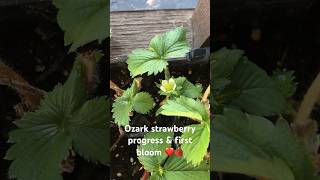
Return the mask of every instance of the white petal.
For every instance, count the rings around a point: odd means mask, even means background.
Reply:
[[[169,82],[166,80],[162,80],[161,84],[163,85],[161,86],[166,86]]]
[[[163,92],[167,92],[165,88],[163,87],[165,86],[160,86],[160,88]]]
[[[172,90],[175,90],[176,88],[176,84],[174,84]]]
[[[169,81],[170,84],[175,84],[175,82],[173,78],[170,78]]]

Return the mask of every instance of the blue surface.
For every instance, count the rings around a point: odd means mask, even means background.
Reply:
[[[198,0],[111,0],[111,11],[130,11],[147,10],[168,9],[192,9],[196,7]]]

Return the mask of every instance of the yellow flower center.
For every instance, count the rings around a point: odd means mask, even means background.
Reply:
[[[176,86],[174,79],[170,78],[169,80],[164,80],[162,81],[160,89],[165,92],[171,92],[175,90]]]

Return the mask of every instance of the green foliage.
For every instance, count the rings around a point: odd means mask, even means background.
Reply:
[[[210,61],[211,69],[211,76],[213,80],[212,84],[214,88],[220,88],[221,86],[225,86],[229,84],[230,82],[231,75],[240,58],[243,56],[244,52],[241,50],[229,50],[225,48],[222,48],[222,49],[214,53],[214,54],[211,58],[211,63]]]
[[[179,179],[184,179],[188,180],[201,178],[206,179],[210,178],[209,166],[204,160],[197,166],[192,165],[192,164],[187,162],[184,158],[175,156],[168,157],[164,152],[165,147],[170,147],[170,144],[163,143],[161,144],[153,144],[139,145],[137,150],[154,151],[161,151],[163,155],[159,156],[145,156],[143,155],[138,157],[139,161],[143,164],[144,168],[150,172],[151,172],[151,178],[149,179],[156,180],[160,179],[164,180]],[[160,133],[150,132],[145,135],[144,139],[145,138],[155,138],[153,139],[160,138],[173,137],[173,133],[166,133],[162,132]]]
[[[161,59],[157,53],[153,51],[142,49],[138,49],[131,52],[133,53],[129,55],[127,63],[128,63],[128,68],[130,72],[132,77],[133,77],[147,73],[147,75],[151,75],[153,74],[155,75],[162,71],[167,67],[168,63],[165,59]]]
[[[144,139],[158,139],[162,138],[163,139],[163,143],[153,144],[155,143],[148,143],[144,145],[139,145],[137,149],[137,150],[142,151],[142,150],[147,151],[161,151],[161,155],[159,156],[150,156],[142,155],[138,157],[139,160],[143,165],[145,169],[152,173],[160,173],[160,168],[161,166],[165,161],[168,156],[165,152],[165,148],[171,147],[171,144],[167,144],[166,142],[166,138],[169,137],[173,137],[173,133],[169,132],[149,132],[144,135]]]
[[[106,149],[107,151],[110,143],[104,143],[108,134],[108,124],[107,120],[109,117],[107,113],[110,109],[107,101],[105,97],[99,97],[87,101],[83,105],[74,115],[70,120],[70,131],[73,141],[73,147],[81,156],[90,161],[95,162],[100,162],[104,164],[109,163],[109,158],[106,154]]]
[[[229,109],[225,109],[223,115],[217,115],[214,120],[215,124],[213,127],[214,134],[213,139],[215,146],[213,149],[214,158],[213,158],[215,170],[219,171],[246,174],[253,176],[276,180],[315,180],[320,178],[315,176],[313,166],[310,160],[310,158],[303,145],[297,138],[293,136],[289,126],[285,120],[281,119],[274,125],[268,120],[258,116],[245,114],[238,110]]]
[[[282,70],[277,70],[272,73],[272,78],[274,81],[275,85],[284,97],[288,98],[295,94],[297,83],[294,82],[295,78],[294,75],[294,71],[289,71],[285,70],[281,71]]]
[[[190,162],[195,165],[199,165],[203,160],[208,148],[210,140],[210,124],[208,123],[204,123],[200,124],[194,125],[189,125],[192,127],[196,127],[195,132],[194,134],[190,132],[186,132],[180,137],[187,139],[187,138],[191,138],[192,139],[192,143],[188,144],[182,144],[182,149],[185,155],[187,162]]]
[[[140,145],[137,150],[154,151],[158,150],[162,152],[162,156],[155,156],[139,155],[139,160],[143,165],[144,169],[151,172],[151,179],[194,179],[199,178],[210,179],[209,166],[204,160],[209,145],[210,137],[210,119],[208,109],[199,99],[202,92],[202,84],[193,84],[184,77],[169,78],[168,58],[183,57],[189,50],[186,37],[186,32],[183,27],[179,27],[174,30],[165,33],[161,35],[157,35],[151,40],[148,49],[136,49],[128,56],[128,68],[132,77],[147,73],[147,75],[155,75],[161,72],[166,68],[166,80],[161,80],[161,84],[155,84],[160,89],[158,94],[167,96],[165,97],[155,115],[160,115],[180,117],[185,117],[194,120],[195,124],[189,126],[195,128],[195,133],[187,132],[183,134],[181,138],[191,139],[191,144],[184,143],[175,145],[181,146],[183,153],[183,157],[178,157],[173,155],[169,157],[164,153],[165,148],[172,146],[166,143],[167,136],[173,137],[173,133],[163,133],[150,132],[145,135],[145,138],[163,138],[165,143]],[[123,96],[117,98],[113,104],[113,117],[118,125],[121,126],[129,124],[131,114],[133,110],[142,113],[147,113],[153,108],[153,101],[151,97],[147,92],[139,93],[135,83],[131,87],[124,92]]]
[[[164,105],[160,107],[157,113],[158,114],[160,114],[168,116],[173,116],[186,117],[197,121],[204,122],[209,122],[209,115],[206,109],[202,103],[198,100],[196,100],[182,96],[181,97],[171,100],[166,101]]]
[[[181,97],[173,100],[169,100],[158,110],[157,114],[160,114],[168,116],[186,117],[201,122],[201,124],[191,125],[191,127],[195,127],[196,129],[194,134],[190,132],[185,132],[182,136],[182,138],[191,138],[193,143],[187,144],[182,144],[182,149],[184,152],[187,162],[190,162],[195,165],[199,165],[203,160],[204,156],[207,152],[207,149],[209,145],[210,137],[210,119],[209,114],[204,105],[200,101],[185,97],[181,96]]]
[[[189,50],[189,48],[186,37],[186,31],[183,27],[179,27],[174,30],[161,35],[157,35],[151,40],[148,49],[140,49],[134,50],[130,55],[129,53],[127,64],[128,62],[128,68],[130,72],[132,77],[134,77],[146,73],[150,75],[154,74],[155,75],[162,71],[166,68],[168,64],[167,59],[175,57],[184,57]]]
[[[313,180],[320,179],[315,173],[311,159],[302,142],[292,133],[289,124],[283,119],[279,119],[275,125],[269,120],[260,116],[280,115],[286,113],[288,109],[288,100],[294,93],[296,84],[293,82],[294,78],[292,71],[275,71],[271,78],[260,68],[251,62],[244,56],[242,51],[224,48],[213,54],[211,61],[211,75],[213,79],[213,83],[211,101],[212,108],[215,115],[214,122],[214,126],[211,127],[214,132],[213,141],[215,146],[212,150],[214,167],[215,171],[246,174],[252,176],[275,180],[302,180],[307,179]]]
[[[97,40],[100,42],[109,36],[109,0],[92,0],[88,1],[84,0],[54,0],[53,4],[59,9],[57,19],[60,26],[65,33],[64,39],[65,41],[65,45],[69,45],[72,44],[69,51],[74,51],[79,47],[84,45],[92,41]]]
[[[8,160],[13,160],[9,170],[9,177],[24,180],[32,179],[37,180],[58,180],[63,178],[59,175],[60,165],[61,161],[69,156],[69,150],[73,149],[79,154],[89,161],[98,162],[105,164],[109,161],[108,153],[104,153],[108,151],[108,144],[105,138],[108,134],[107,128],[107,99],[103,97],[87,100],[86,87],[85,89],[83,65],[78,57],[74,64],[73,69],[68,79],[64,85],[59,85],[51,92],[44,97],[38,110],[34,112],[26,112],[22,119],[14,122],[18,128],[10,133],[9,143],[14,143],[8,151],[5,158]]]
[[[113,104],[113,110],[112,108],[113,116],[113,117],[118,125],[123,126],[128,125],[130,120],[130,114],[134,111],[144,114],[148,113],[153,107],[154,103],[153,99],[150,94],[149,94],[145,92],[139,92],[136,81],[133,81],[131,87],[126,90],[122,96],[117,98]]]
[[[149,112],[153,106],[154,102],[153,99],[150,94],[145,92],[137,93],[133,100],[133,109],[137,112],[143,114],[145,114]]]
[[[174,80],[176,84],[176,88],[174,93],[175,97],[183,96],[191,98],[198,98],[201,96],[202,90],[202,85],[200,84],[193,85],[195,84],[193,84],[184,77],[177,77],[179,78],[174,78]],[[164,93],[162,93],[164,92],[160,91],[160,94],[165,95],[169,95]]]
[[[287,103],[286,114],[289,114],[295,111],[292,104],[290,100],[291,96],[293,96],[296,90],[297,83],[293,80],[295,80],[294,74],[294,71],[280,70],[275,70],[272,75],[271,77],[273,80],[275,85],[278,90],[282,95],[284,97],[287,99]]]
[[[212,75],[215,94],[219,94],[220,105],[227,107],[235,107],[252,114],[266,116],[284,113],[286,110],[287,105],[285,99],[278,90],[274,84],[273,80],[266,74],[266,72],[251,62],[244,56],[242,51],[238,50],[230,50],[224,48],[213,54],[212,67]],[[230,100],[222,99],[228,96]],[[218,57],[216,59],[216,53]],[[230,94],[232,95],[230,99]]]

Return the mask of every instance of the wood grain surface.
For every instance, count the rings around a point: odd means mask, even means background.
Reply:
[[[193,48],[198,48],[202,47],[205,43],[205,42],[209,42],[210,34],[210,0],[199,0],[197,6],[191,19],[192,28],[193,34],[193,41],[192,39],[193,44]]]
[[[111,36],[111,43],[110,47],[111,59],[111,63],[123,62],[126,60],[126,56],[133,50],[137,48],[146,48],[151,38],[157,34],[160,34],[179,26],[184,26],[187,30],[187,37],[191,46],[192,44],[192,36],[191,19],[194,9],[185,9],[183,10],[163,10],[141,11],[119,12],[111,12],[110,21],[110,26],[112,31]]]

